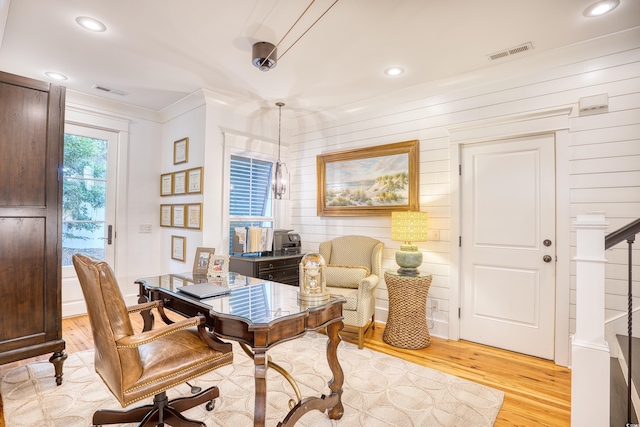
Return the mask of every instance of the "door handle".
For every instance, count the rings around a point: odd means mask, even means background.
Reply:
[[[108,225],[107,243],[109,245],[113,244],[112,243],[112,235],[113,231],[112,229],[112,225]]]
[[[551,262],[552,258],[550,255],[547,255],[543,256],[543,261],[549,263],[547,262]]]

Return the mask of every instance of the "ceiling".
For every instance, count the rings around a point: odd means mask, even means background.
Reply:
[[[161,110],[201,88],[220,94],[220,100],[253,101],[264,107],[274,107],[276,101],[284,101],[290,110],[309,113],[339,108],[393,91],[519,61],[523,58],[638,26],[640,22],[640,0],[621,0],[619,7],[607,15],[596,18],[585,18],[582,11],[596,0],[305,0],[91,0],[0,0],[0,70],[41,80],[54,81],[43,74],[53,70],[69,77],[62,83],[69,89],[156,111]],[[265,73],[252,65],[251,47],[258,40],[278,44],[278,65]],[[108,30],[100,33],[89,32],[75,23],[77,16],[88,16],[104,22]],[[487,55],[531,42],[533,50],[491,61]],[[395,77],[385,76],[383,72],[389,66],[402,66],[406,73]],[[95,84],[127,93],[119,95],[94,89]],[[308,5],[308,10],[294,27]]]

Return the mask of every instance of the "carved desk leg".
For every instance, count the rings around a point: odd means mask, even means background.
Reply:
[[[265,351],[254,352],[255,376],[255,395],[254,418],[254,427],[265,427],[266,411],[266,391],[267,393],[266,385],[267,365],[268,359]]]
[[[337,404],[328,410],[328,415],[330,419],[341,419],[344,413],[344,408],[341,400],[342,392],[343,392],[342,388],[344,381],[344,373],[339,363],[337,355],[337,349],[341,339],[339,333],[343,328],[345,324],[341,321],[328,325],[326,329],[329,340],[327,346],[327,359],[334,378],[328,383],[329,387],[332,392],[332,396],[337,394]]]
[[[49,358],[49,362],[50,362],[54,365],[56,384],[60,386],[62,382],[63,370],[63,363],[67,358],[67,354],[63,351],[56,352]]]
[[[143,331],[148,331],[153,329],[154,321],[154,316],[151,310],[144,310],[139,313],[143,319]],[[144,295],[140,295],[138,301],[139,304],[149,302],[149,298]]]

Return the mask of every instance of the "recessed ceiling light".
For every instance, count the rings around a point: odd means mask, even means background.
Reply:
[[[82,27],[91,31],[98,32],[102,32],[106,30],[106,26],[101,22],[95,19],[88,17],[83,16],[76,18],[76,22]]]
[[[56,80],[63,81],[68,79],[67,76],[64,75],[60,73],[54,72],[45,72],[44,74],[51,78]]]
[[[619,5],[620,1],[618,0],[603,0],[588,6],[582,14],[586,17],[593,17],[600,16],[607,13],[612,11]]]
[[[404,73],[404,69],[400,67],[392,67],[388,68],[384,71],[385,75],[390,76],[396,76],[400,75]]]

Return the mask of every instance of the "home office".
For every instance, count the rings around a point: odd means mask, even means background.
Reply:
[[[496,1],[480,5],[438,4],[409,1],[394,5],[315,1],[297,28],[284,37],[305,8],[285,1],[224,3],[201,2],[191,8],[139,2],[121,9],[102,6],[97,9],[28,0],[1,3],[0,71],[54,84],[44,71],[66,74],[64,133],[107,141],[114,180],[106,177],[112,197],[105,220],[93,230],[69,230],[79,240],[91,232],[113,243],[103,248],[128,306],[137,303],[139,290],[136,279],[190,270],[198,247],[216,248],[216,255],[232,255],[232,229],[253,226],[292,230],[300,236],[302,254],[319,251],[321,243],[352,234],[383,241],[381,270],[397,270],[395,254],[404,242],[392,239],[391,213],[350,214],[349,207],[329,207],[349,214],[330,215],[317,209],[334,195],[317,183],[327,168],[318,170],[319,157],[354,150],[372,151],[387,144],[418,140],[417,211],[428,213],[428,241],[414,243],[424,256],[420,270],[433,276],[425,309],[432,345],[405,357],[416,357],[434,369],[449,370],[449,355],[469,351],[452,345],[481,345],[488,362],[482,370],[491,380],[471,376],[470,380],[491,387],[501,383],[507,395],[496,422],[569,424],[569,370],[576,319],[576,279],[572,260],[576,247],[572,221],[584,211],[606,211],[610,232],[637,218],[637,101],[638,3],[621,0],[617,8],[600,17],[585,17],[590,1],[509,5]],[[517,179],[472,182],[474,160],[483,158],[485,170],[508,173],[531,171],[531,152],[539,152],[547,180],[540,183],[545,229],[535,236],[536,262],[549,255],[553,260],[540,266],[553,274],[540,288],[522,275],[519,290],[484,287],[485,296],[504,295],[504,300],[485,298],[490,315],[475,317],[469,273],[479,261],[469,236],[474,234],[468,188],[484,183],[478,204],[485,246],[495,246],[503,238],[529,237],[527,222],[533,220],[525,203],[512,215],[502,216],[514,194],[529,196]],[[274,201],[270,176],[262,182],[267,209],[250,215],[233,209],[236,171],[272,169],[279,161],[288,167],[287,193]],[[519,354],[531,354],[530,363],[563,386],[561,403],[542,408],[539,388],[503,379],[491,368],[496,360],[519,359]],[[86,314],[86,304],[69,257],[62,269],[59,295],[63,321]],[[382,338],[389,315],[390,289],[383,276],[374,293],[375,328],[364,336],[364,348],[393,352]],[[620,256],[615,248],[606,280],[607,319],[625,311],[619,283]],[[277,65],[264,72],[253,65],[253,44],[264,41],[277,45]],[[512,324],[529,325],[537,321],[539,336],[510,335],[488,320],[519,314]],[[90,33],[75,22],[84,15],[102,21],[106,30]],[[3,177],[3,201],[10,200],[20,184],[13,173]],[[177,174],[178,193],[169,195],[160,178]],[[525,304],[538,289],[542,312]],[[607,334],[623,330],[624,319],[607,323]],[[383,71],[393,65],[404,67],[404,74],[388,77]],[[74,172],[86,182],[90,170],[80,163]],[[28,30],[40,27],[47,36],[37,41]],[[532,342],[541,355],[519,346]],[[5,162],[14,162],[20,157],[11,151]],[[460,377],[469,367],[448,372]],[[526,152],[505,159],[516,148]],[[255,205],[247,198],[239,206]],[[511,55],[509,49],[527,45]],[[496,356],[493,347],[506,351]]]

